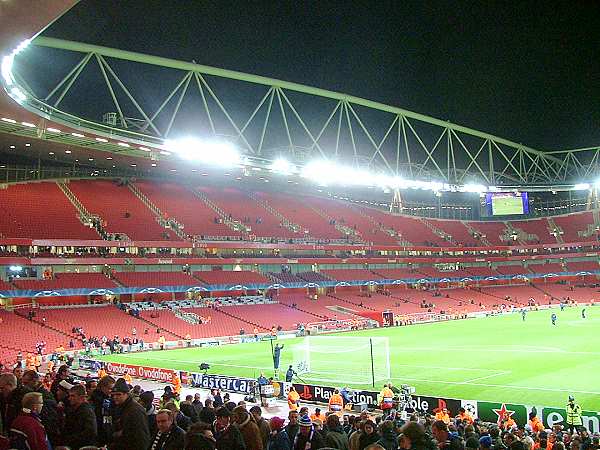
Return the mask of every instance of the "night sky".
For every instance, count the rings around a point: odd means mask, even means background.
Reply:
[[[338,91],[397,106],[484,131],[538,148],[548,150],[600,145],[600,2],[458,2],[344,2],[243,2],[184,0],[143,1],[139,0],[84,0],[48,30],[45,35],[109,46],[267,76]]]

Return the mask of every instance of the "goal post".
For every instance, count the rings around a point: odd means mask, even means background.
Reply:
[[[336,336],[330,335],[328,336],[307,336],[298,344],[293,347],[293,365],[300,377],[314,381],[344,383],[359,385],[372,384],[381,381],[388,381],[391,375],[389,341],[388,337],[370,337]]]

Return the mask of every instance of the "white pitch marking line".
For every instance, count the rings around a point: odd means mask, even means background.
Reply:
[[[495,373],[490,375],[475,378],[464,381],[460,384],[469,384],[475,381],[477,381],[490,378],[507,374],[511,373],[511,371],[499,371]]]

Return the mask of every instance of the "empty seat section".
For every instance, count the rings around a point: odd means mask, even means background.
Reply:
[[[239,235],[225,224],[214,220],[219,216],[215,211],[188,189],[183,186],[173,183],[164,183],[140,180],[134,183],[162,213],[184,225],[184,232],[189,235],[204,236],[234,236]]]
[[[194,276],[207,284],[214,285],[225,285],[223,284],[231,285],[258,284],[271,284],[272,282],[265,276],[257,272],[245,271],[202,271],[198,272],[194,272]]]
[[[588,271],[589,272],[600,271],[600,267],[597,261],[568,261],[567,264],[567,268],[569,272],[584,272]]]
[[[431,245],[442,246],[447,246],[449,243],[436,234],[421,221],[417,218],[406,216],[390,214],[379,210],[368,208],[363,208],[363,211],[374,219],[376,223],[381,223],[385,228],[394,230],[405,241],[417,246]]]
[[[536,237],[541,244],[556,244],[557,242],[556,238],[550,234],[549,224],[546,218],[542,219],[539,219],[523,221],[514,221],[510,222],[511,226],[516,229],[520,229],[529,235]],[[534,238],[525,242],[532,244],[536,243],[536,239]]]
[[[297,276],[308,282],[319,283],[317,282],[326,281],[333,281],[324,274],[317,272],[302,272],[297,274]]]
[[[374,272],[378,274],[384,279],[396,280],[397,279],[415,279],[422,278],[422,274],[419,273],[416,269],[402,268],[395,268],[393,269],[373,269]]]
[[[84,273],[80,274],[74,273],[55,273],[53,279],[43,280],[34,280],[18,279],[14,280],[14,283],[19,289],[44,290],[64,289],[92,288],[113,288],[118,286],[116,283],[100,273]]]
[[[480,245],[480,241],[473,237],[468,229],[462,221],[454,220],[444,220],[426,219],[426,221],[430,223],[439,230],[450,235],[452,239],[457,245],[469,247]]]
[[[588,227],[593,227],[594,223],[593,212],[585,211],[587,212],[571,214],[566,216],[559,216],[552,218],[555,224],[562,229],[563,233],[562,238],[565,243],[575,242],[596,241],[597,239],[597,232],[595,232],[590,236],[585,237],[580,235],[580,232],[588,231]]]
[[[0,290],[11,290],[15,289],[14,286],[9,283],[2,280],[0,280]]]
[[[485,239],[493,245],[500,246],[505,246],[510,244],[505,241],[501,241],[500,236],[504,234],[506,227],[503,222],[495,221],[491,222],[468,222],[469,226],[485,236]]]
[[[335,280],[340,281],[350,281],[363,280],[365,281],[382,279],[382,277],[368,270],[364,269],[335,269],[333,270],[323,270],[322,272],[328,277]]]
[[[495,267],[495,270],[502,275],[511,275],[528,274],[530,273],[527,269],[520,265],[501,265]]]
[[[113,181],[102,180],[86,181],[70,181],[69,187],[90,214],[100,216],[106,223],[105,229],[110,233],[123,233],[133,240],[166,240],[167,236],[170,240],[178,240],[177,236],[159,225],[154,214],[143,204],[127,186],[119,186]]]
[[[313,197],[307,199],[307,201],[336,221],[336,223],[354,230],[364,242],[382,245],[397,245],[397,239],[379,228],[375,222],[364,214],[360,214],[360,209],[354,208],[351,204],[341,201]]]
[[[280,219],[259,204],[245,193],[234,188],[228,188],[216,189],[205,187],[199,188],[206,196],[223,210],[226,214],[231,215],[233,220],[237,220],[246,226],[251,228],[251,234],[261,237],[271,237],[294,238],[302,235],[285,227]]]
[[[490,277],[497,276],[498,272],[487,266],[468,266],[470,267],[465,267],[465,271],[469,274],[476,276],[483,277]]]
[[[302,283],[306,281],[297,276],[293,274],[289,273],[285,273],[279,272],[280,273],[273,272],[269,272],[269,276],[273,278],[273,279],[282,283]]]
[[[10,238],[59,239],[100,239],[98,234],[92,229],[84,226],[78,217],[77,211],[55,182],[42,182],[40,183],[33,183],[9,185],[6,189],[0,189],[0,236]]]
[[[230,313],[247,321],[257,324],[266,329],[270,329],[274,326],[276,327],[280,326],[285,330],[294,330],[299,323],[308,323],[320,320],[317,316],[280,304],[265,304],[261,305],[241,306],[231,306],[221,309],[225,312]],[[248,333],[248,328],[245,329]]]
[[[560,263],[545,263],[541,264],[529,264],[528,267],[529,271],[536,274],[546,274],[553,273],[557,274],[566,271]]]
[[[201,284],[191,276],[181,272],[117,272],[113,275],[123,286],[136,287],[169,286],[195,286]]]
[[[339,239],[343,237],[341,232],[339,231],[323,217],[316,212],[305,203],[298,199],[298,197],[283,194],[260,192],[256,194],[258,198],[265,202],[291,222],[303,228],[302,232],[300,237],[310,237],[318,239]]]

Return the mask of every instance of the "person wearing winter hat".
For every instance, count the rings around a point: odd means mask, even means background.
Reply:
[[[479,448],[482,450],[486,449],[490,449],[492,445],[492,440],[491,436],[487,435],[483,435],[479,440]]]
[[[130,394],[130,389],[127,383],[123,378],[119,378],[115,383],[111,391],[111,398],[118,411],[115,418],[113,418],[115,431],[112,437],[112,442],[107,446],[111,450],[147,450],[151,443],[147,417],[146,412],[143,406],[133,400]]]
[[[289,437],[284,426],[284,419],[276,416],[271,418],[269,423],[271,430],[267,443],[266,450],[290,450],[292,445]]]
[[[300,429],[294,440],[293,450],[301,450],[318,449],[326,446],[323,437],[315,428],[309,416],[307,415],[302,415],[299,420],[299,425]]]
[[[216,440],[217,447],[218,449],[239,450],[245,450],[245,446],[242,434],[236,426],[231,424],[231,412],[226,407],[222,406],[215,411],[216,419],[213,425],[213,434]]]

